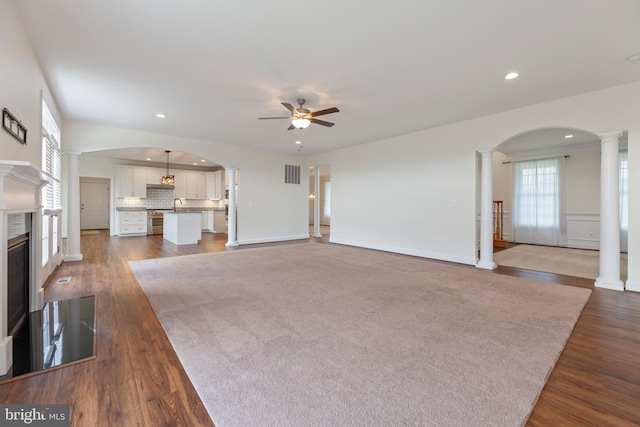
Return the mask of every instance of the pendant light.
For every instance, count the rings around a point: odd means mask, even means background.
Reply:
[[[162,185],[173,185],[174,183],[174,175],[170,175],[169,172],[169,156],[170,150],[165,150],[166,156],[166,174],[162,177],[161,182]]]

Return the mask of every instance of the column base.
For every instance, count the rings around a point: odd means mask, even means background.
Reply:
[[[66,262],[81,261],[83,260],[83,256],[80,252],[80,254],[67,254],[63,257],[63,261]]]
[[[321,238],[322,236],[322,234],[320,233],[315,233],[311,236],[318,238]]]
[[[29,311],[33,312],[31,311],[37,311],[42,309],[44,305],[44,288],[40,288],[36,293],[35,298],[35,302],[36,306]]]
[[[621,280],[613,279],[607,279],[599,277],[595,280],[594,286],[597,287],[620,291],[624,291],[625,287],[624,288],[624,284]]]
[[[227,247],[235,247],[239,246],[238,242],[237,241],[233,242],[229,241],[224,245]]]
[[[5,375],[9,370],[12,366],[13,362],[13,348],[12,337],[8,336],[3,338],[0,342],[0,375]]]
[[[625,286],[625,290],[637,292],[640,292],[640,282],[629,280],[628,279]]]
[[[480,261],[476,264],[476,268],[486,269],[489,270],[493,270],[497,268],[497,264],[495,262],[491,261],[490,262],[484,261]]]

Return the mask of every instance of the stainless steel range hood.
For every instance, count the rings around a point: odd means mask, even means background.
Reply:
[[[174,190],[175,186],[171,184],[147,184],[146,188],[149,189],[161,189]]]

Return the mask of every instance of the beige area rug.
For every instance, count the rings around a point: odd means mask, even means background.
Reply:
[[[393,254],[331,244],[303,243],[129,262],[203,402],[218,427],[277,426],[520,426],[525,423],[590,294],[591,290],[529,281],[471,268],[451,266]]]
[[[520,244],[520,245],[498,252],[494,254],[494,262],[500,265],[553,273],[585,278],[596,279],[599,275],[599,251],[569,248]],[[622,253],[620,263],[621,280],[625,281],[627,277],[627,254]]]

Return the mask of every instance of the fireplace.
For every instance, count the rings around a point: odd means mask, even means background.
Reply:
[[[29,312],[29,268],[30,262],[29,239],[29,233],[25,233],[8,241],[7,268],[7,282],[8,286],[7,307],[8,321],[7,325],[8,334],[12,336],[19,330]]]
[[[6,265],[7,269],[0,269],[0,375],[7,374],[13,363],[13,352],[12,333],[16,331],[28,312],[40,310],[43,306],[43,292],[41,280],[41,270],[38,255],[38,243],[41,239],[42,208],[41,197],[41,188],[49,182],[46,175],[26,162],[5,160],[0,160],[0,265]]]

